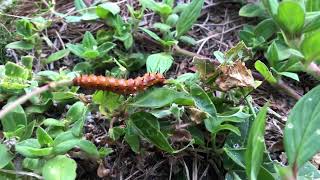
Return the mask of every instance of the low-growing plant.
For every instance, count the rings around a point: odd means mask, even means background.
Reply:
[[[240,10],[239,15],[247,17],[257,17],[263,20],[256,26],[246,26],[240,33],[240,38],[249,46],[257,51],[262,50],[270,68],[268,68],[262,61],[257,61],[255,65],[256,69],[265,77],[267,81],[273,84],[280,80],[283,75],[298,81],[300,81],[296,73],[299,72],[306,72],[318,78],[319,68],[317,65],[319,48],[315,45],[319,39],[319,22],[318,24],[319,10],[314,0],[299,1],[284,1],[280,2],[273,0],[262,0],[255,4],[247,4]]]

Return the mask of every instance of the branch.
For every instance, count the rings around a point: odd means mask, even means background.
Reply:
[[[37,95],[38,95],[51,89],[53,89],[57,87],[68,85],[72,84],[72,81],[60,81],[58,82],[54,82],[48,83],[48,84],[41,87],[35,89],[29,93],[26,94],[22,96],[13,102],[4,107],[0,112],[0,119],[2,119],[5,115],[13,110],[18,106],[24,103],[34,96]]]

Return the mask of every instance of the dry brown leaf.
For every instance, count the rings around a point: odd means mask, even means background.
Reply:
[[[221,65],[219,68],[221,75],[217,78],[216,82],[221,90],[226,91],[227,91],[233,88],[240,87],[255,87],[255,84],[254,79],[250,70],[246,68],[245,63],[241,61],[237,60],[239,61],[235,61],[232,65]]]
[[[192,136],[189,131],[188,131],[184,129],[176,129],[173,133],[171,137],[172,142],[190,142],[192,138]]]
[[[188,113],[191,120],[192,121],[196,123],[197,124],[201,124],[206,117],[206,113],[205,113],[202,111],[196,108],[194,108],[190,107],[192,108],[187,108]]]
[[[97,175],[101,178],[106,177],[110,175],[110,169],[105,168],[105,167],[102,162],[101,162],[97,170]]]

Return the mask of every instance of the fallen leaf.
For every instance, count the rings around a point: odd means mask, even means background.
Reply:
[[[192,136],[190,132],[184,129],[176,129],[173,133],[171,137],[172,142],[190,142],[192,138]]]
[[[226,91],[227,91],[233,88],[240,87],[251,87],[256,88],[254,79],[250,70],[246,68],[245,63],[241,61],[237,60],[232,65],[224,64],[218,67],[221,74],[215,81],[221,90]]]
[[[190,107],[191,108],[187,108],[187,111],[189,116],[191,120],[192,121],[196,123],[197,124],[201,124],[206,117],[207,117],[206,113],[196,108]]]

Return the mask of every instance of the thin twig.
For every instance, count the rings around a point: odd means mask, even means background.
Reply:
[[[13,102],[4,107],[0,112],[0,119],[2,119],[5,115],[13,110],[18,106],[24,103],[34,96],[37,95],[38,95],[51,89],[53,89],[60,86],[70,85],[73,82],[69,81],[61,81],[59,82],[53,82],[43,86],[35,89],[29,93],[26,94],[22,96]]]
[[[11,174],[19,175],[24,176],[28,176],[33,177],[39,179],[44,179],[43,177],[37,174],[31,172],[19,171],[14,170],[0,169],[0,172]]]

